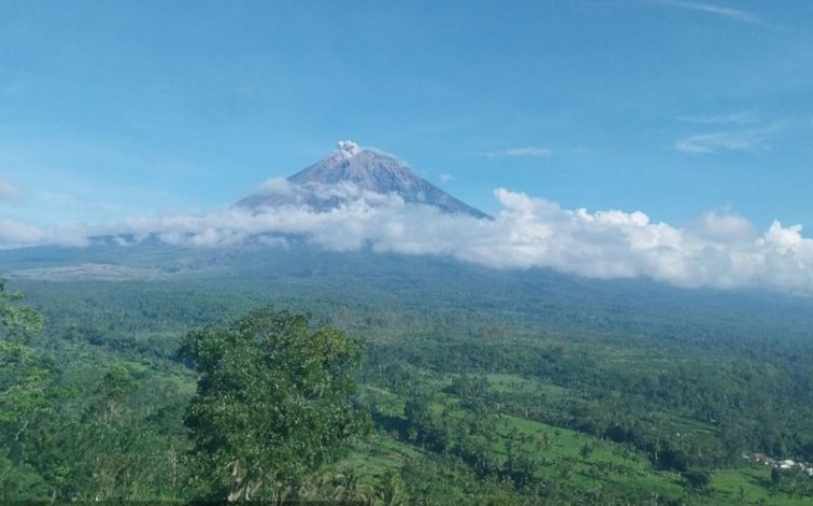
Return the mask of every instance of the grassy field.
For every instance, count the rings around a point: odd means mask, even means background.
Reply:
[[[743,459],[737,468],[712,470],[707,486],[693,491],[681,473],[656,468],[646,454],[629,445],[591,436],[577,431],[495,411],[487,416],[495,421],[499,438],[487,442],[490,455],[503,465],[508,457],[507,444],[517,444],[538,463],[534,476],[543,483],[558,482],[576,489],[599,492],[607,487],[637,495],[649,494],[654,498],[692,498],[692,504],[731,506],[770,504],[780,506],[800,505],[803,499],[784,492],[771,492],[771,469]],[[343,464],[369,476],[380,476],[385,469],[396,469],[408,460],[428,453],[419,442],[410,443],[394,432],[379,432],[362,444],[358,444]],[[543,394],[550,399],[557,399],[574,394],[563,387],[537,380],[509,374],[489,374],[484,376],[493,391],[508,394]],[[451,382],[449,375],[436,375],[426,381],[436,392],[432,398],[431,411],[438,416],[443,412],[457,423],[468,415],[458,397],[444,390]],[[407,423],[403,416],[406,398],[384,388],[368,386],[363,389],[366,396],[375,400],[377,408],[383,413]],[[692,420],[671,417],[670,428],[694,439],[712,438],[716,429],[712,426]]]

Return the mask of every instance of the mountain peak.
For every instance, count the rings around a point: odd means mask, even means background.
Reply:
[[[338,141],[338,150],[314,164],[287,178],[285,191],[280,191],[280,185],[266,185],[265,189],[238,202],[237,206],[253,208],[293,205],[309,208],[318,212],[328,211],[353,200],[387,201],[376,197],[395,195],[406,203],[432,206],[448,213],[464,214],[479,218],[490,218],[486,214],[454,198],[419,176],[403,162],[392,156],[373,149],[361,147],[351,140]]]

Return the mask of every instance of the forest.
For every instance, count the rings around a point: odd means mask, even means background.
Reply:
[[[422,284],[405,279],[353,284],[304,276],[286,280],[209,278],[127,281],[10,279],[0,286],[0,498],[3,502],[228,503],[296,504],[317,502],[380,505],[480,504],[485,505],[697,505],[798,504],[813,499],[813,349],[806,301],[770,304],[766,298],[743,298],[736,304],[708,293],[675,290],[657,297],[619,298],[634,288],[607,284],[590,299],[562,282],[544,295],[514,281],[478,291],[451,277]]]

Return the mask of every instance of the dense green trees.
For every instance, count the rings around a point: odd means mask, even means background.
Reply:
[[[6,290],[6,281],[0,278],[0,500],[18,500],[44,493],[45,486],[28,459],[30,451],[26,436],[34,429],[48,408],[48,398],[52,377],[46,364],[27,346],[33,335],[41,329],[42,321],[40,315],[28,307],[19,305],[22,294]]]
[[[368,428],[367,418],[352,405],[356,373],[363,355],[363,344],[330,327],[312,328],[307,317],[261,309],[221,327],[211,325],[185,335],[178,355],[198,371],[198,393],[190,400],[178,392],[179,370],[167,377],[133,363],[99,354],[104,366],[80,362],[59,364],[41,351],[28,346],[42,326],[42,317],[32,309],[19,304],[22,294],[7,291],[0,279],[0,500],[107,501],[180,500],[193,497],[220,498],[228,500],[274,498],[293,491],[295,497],[306,477],[313,481],[312,471],[340,456],[343,441]],[[56,354],[76,353],[75,344],[52,341]],[[322,496],[329,497],[332,492],[320,489]]]
[[[359,367],[362,356],[362,345],[328,325],[313,329],[305,316],[267,310],[256,311],[225,326],[210,326],[187,334],[181,345],[181,356],[190,361],[200,374],[197,391],[189,406],[185,421],[194,442],[193,461],[195,481],[204,494],[230,500],[273,499],[281,496],[287,487],[299,484],[307,473],[334,459],[342,442],[363,428],[365,419],[352,408],[350,396],[355,392],[354,370]]]
[[[5,290],[5,280],[0,279],[0,427],[6,432],[15,425],[21,431],[25,430],[28,418],[36,408],[42,405],[48,380],[48,371],[27,346],[33,335],[41,329],[42,323],[41,317],[29,307],[21,306],[14,304],[22,298],[22,294]]]
[[[41,319],[3,289],[0,317],[0,500],[79,501],[188,501],[194,498],[358,499],[373,504],[700,504],[795,503],[813,496],[813,479],[800,469],[774,472],[742,458],[758,450],[772,457],[813,462],[813,342],[797,337],[742,334],[747,318],[725,331],[708,319],[686,325],[684,317],[617,326],[588,301],[563,302],[556,315],[583,315],[573,322],[602,321],[601,327],[557,326],[548,306],[518,307],[508,315],[480,303],[475,292],[465,309],[432,304],[439,296],[427,292],[420,306],[361,298],[364,287],[351,286],[345,299],[324,296],[318,280],[305,279],[295,299],[275,300],[277,305],[316,312],[320,321],[337,323],[369,338],[367,349],[330,328],[313,328],[306,317],[263,310],[232,321],[238,314],[269,302],[267,286],[254,294],[239,291],[238,283],[32,283],[15,280],[48,323],[38,335]],[[349,401],[355,369],[364,350],[369,354],[352,404],[373,410],[376,429],[369,438],[347,438],[360,418]],[[334,459],[342,445],[348,449],[347,458]],[[173,354],[183,339],[183,361]],[[187,332],[210,321],[219,324]]]

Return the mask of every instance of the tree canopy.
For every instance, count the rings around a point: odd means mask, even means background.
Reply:
[[[194,443],[192,460],[195,470],[195,480],[206,489],[200,491],[212,497],[225,497],[230,501],[280,498],[286,488],[301,481],[305,474],[336,458],[343,441],[365,426],[363,417],[352,406],[351,397],[356,387],[354,372],[361,364],[362,344],[328,325],[314,329],[306,316],[263,308],[223,326],[211,325],[187,334],[181,344],[181,356],[192,364],[199,373],[196,393],[189,406],[184,421]]]
[[[30,430],[41,411],[47,406],[46,391],[51,379],[49,372],[42,364],[40,359],[32,353],[27,345],[33,335],[41,329],[42,317],[32,309],[17,303],[24,297],[21,293],[8,291],[4,279],[0,278],[0,471],[0,499],[17,499],[40,485],[33,475],[19,472],[9,473],[12,468],[9,458],[21,460],[27,450],[22,442],[24,434]]]

